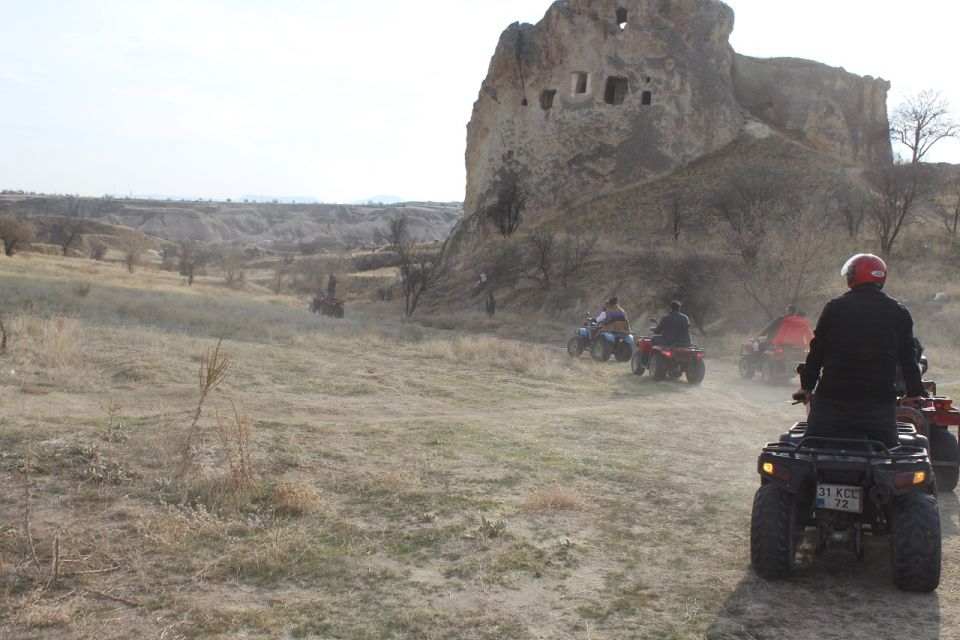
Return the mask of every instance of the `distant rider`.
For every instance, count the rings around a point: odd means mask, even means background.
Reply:
[[[908,403],[916,403],[924,393],[917,364],[912,318],[906,307],[881,291],[889,271],[883,260],[873,254],[856,254],[845,263],[841,272],[850,291],[829,301],[821,313],[801,377],[801,387],[793,396],[795,400],[810,404],[807,436],[848,437],[852,434],[864,434],[889,446],[896,446],[899,442],[896,423],[896,401],[895,380],[898,363],[904,375]]]
[[[681,312],[682,304],[676,300],[669,303],[670,312],[662,317],[654,330],[654,334],[651,339],[651,344],[655,346],[662,345],[692,344],[689,317]]]
[[[774,335],[770,341],[775,346],[792,346],[804,348],[808,346],[813,337],[813,333],[809,322],[805,316],[798,314],[793,314],[783,317]]]
[[[794,316],[797,311],[795,305],[789,304],[784,309],[784,315],[778,316],[773,320],[760,332],[759,337],[753,341],[757,345],[756,352],[763,353],[773,345],[772,341],[784,319]]]

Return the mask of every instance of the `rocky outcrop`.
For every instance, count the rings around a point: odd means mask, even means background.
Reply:
[[[737,101],[755,117],[803,140],[812,146],[854,163],[863,164],[889,163],[892,157],[886,101],[890,85],[886,80],[858,76],[841,69],[806,60],[789,58],[761,59],[736,54],[732,70]]]
[[[501,166],[515,169],[530,193],[530,210],[546,210],[579,198],[660,175],[727,144],[737,136],[743,123],[730,76],[733,53],[727,42],[733,26],[733,11],[717,0],[569,0],[554,3],[538,25],[513,24],[502,34],[468,126],[466,162],[468,174],[464,211],[468,216],[482,206]]]
[[[558,0],[537,25],[513,24],[502,33],[468,125],[466,158],[467,176],[464,211],[468,217],[496,201],[497,186],[506,176],[519,180],[528,194],[528,218],[559,211],[587,197],[594,197],[658,177],[729,144],[740,134],[745,123],[758,121],[853,163],[890,162],[891,152],[886,133],[886,82],[801,60],[759,60],[735,54],[727,41],[735,23],[732,9],[718,0]]]

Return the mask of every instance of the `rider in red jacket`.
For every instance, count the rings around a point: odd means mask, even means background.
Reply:
[[[806,317],[799,315],[788,315],[782,319],[776,332],[771,341],[774,346],[781,346],[785,345],[790,346],[807,347],[813,337],[813,332]]]

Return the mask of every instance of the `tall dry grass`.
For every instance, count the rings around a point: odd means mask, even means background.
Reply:
[[[457,336],[452,339],[435,339],[424,342],[419,348],[425,355],[447,359],[466,365],[498,367],[544,379],[565,378],[577,375],[580,370],[578,361],[570,361],[564,352],[545,349],[543,346],[486,336]]]

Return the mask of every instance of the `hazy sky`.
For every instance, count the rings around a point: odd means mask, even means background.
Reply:
[[[0,188],[92,195],[133,193],[222,198],[254,194],[315,197],[325,201],[350,201],[386,193],[410,199],[462,200],[464,188],[465,127],[501,31],[513,21],[538,22],[550,4],[548,0],[101,0],[0,0]],[[804,57],[891,81],[891,105],[924,88],[940,89],[960,113],[960,92],[956,69],[960,1],[946,0],[729,0],[737,15],[732,45],[747,55]],[[930,160],[960,162],[960,143],[951,141],[936,148]]]

